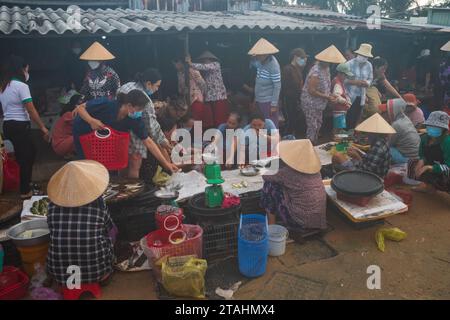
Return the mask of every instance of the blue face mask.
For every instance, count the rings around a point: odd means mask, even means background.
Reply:
[[[428,136],[432,137],[433,138],[437,138],[441,136],[443,132],[443,129],[441,128],[429,126],[426,127],[426,128]]]
[[[154,93],[153,90],[149,89],[146,89],[145,91],[148,96],[154,95],[152,94]]]
[[[137,111],[133,113],[128,113],[128,117],[132,119],[140,119],[142,116],[142,111]]]
[[[297,58],[296,61],[297,64],[302,67],[306,65],[306,60],[303,58]]]

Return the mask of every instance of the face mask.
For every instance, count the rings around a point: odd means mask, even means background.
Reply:
[[[73,48],[72,51],[75,55],[79,55],[81,52],[81,48]]]
[[[24,72],[25,80],[25,82],[29,82],[28,81],[30,77],[28,72]]]
[[[306,65],[306,60],[303,58],[298,58],[297,57],[296,62],[299,66],[303,66],[302,67]]]
[[[147,95],[151,96],[152,94],[153,96],[153,92],[154,93],[152,89],[146,89],[145,91]]]
[[[100,62],[96,61],[88,61],[88,63],[89,67],[93,70],[97,69],[100,65]]]
[[[135,111],[137,112],[129,113],[128,112],[128,117],[135,120],[138,119],[140,119],[142,116],[142,111]]]
[[[368,58],[363,56],[357,56],[356,59],[359,63],[364,63],[368,61]]]
[[[443,130],[442,128],[427,126],[426,128],[428,136],[432,137],[433,138],[437,138],[441,136],[443,132]]]

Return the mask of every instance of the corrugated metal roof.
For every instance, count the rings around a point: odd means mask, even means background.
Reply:
[[[353,27],[347,25],[341,25],[337,22],[324,22],[303,20],[299,18],[279,15],[274,13],[259,11],[249,11],[236,13],[224,12],[197,12],[181,13],[158,11],[122,9],[113,9],[81,10],[77,13],[69,13],[62,9],[37,9],[1,6],[0,11],[0,33],[7,34],[39,34],[43,35],[51,33],[57,34],[76,33],[95,33],[99,32],[110,33],[114,32],[121,33],[170,31],[220,29],[238,29],[291,31],[308,30],[346,30]]]
[[[361,17],[350,15],[345,14],[329,10],[319,9],[309,7],[299,6],[284,6],[263,5],[262,9],[268,12],[276,13],[281,14],[293,15],[309,17],[334,18],[353,19],[360,19]]]

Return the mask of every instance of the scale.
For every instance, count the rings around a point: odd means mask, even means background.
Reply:
[[[221,207],[224,199],[224,194],[223,189],[221,185],[224,181],[221,175],[221,167],[218,163],[217,158],[212,152],[207,154],[203,154],[203,158],[205,162],[204,173],[208,184],[211,184],[205,188],[205,207],[212,208]]]

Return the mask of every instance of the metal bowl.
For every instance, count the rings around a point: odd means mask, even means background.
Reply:
[[[244,176],[249,176],[249,177],[258,175],[260,171],[261,170],[253,166],[249,166],[251,167],[247,167],[240,170],[240,173]]]
[[[172,201],[178,199],[179,195],[179,192],[174,190],[167,190],[169,191],[163,190],[159,190],[154,193],[155,197],[165,201]]]
[[[17,246],[22,247],[26,247],[38,245],[48,242],[50,239],[50,231],[46,219],[35,219],[37,220],[32,220],[20,223],[12,227],[8,230],[7,235],[15,244]],[[47,232],[38,235],[33,237],[27,238],[20,237],[20,235],[27,231],[33,230],[37,230],[46,229]]]

